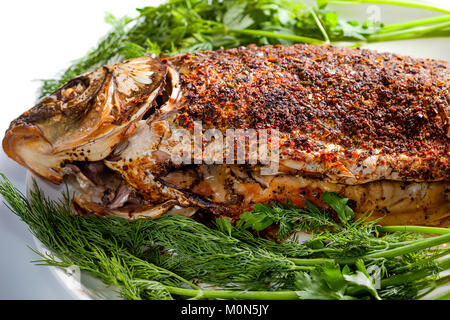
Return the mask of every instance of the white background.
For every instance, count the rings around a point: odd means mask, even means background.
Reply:
[[[70,65],[70,62],[84,55],[110,27],[104,23],[105,11],[118,16],[129,15],[134,16],[136,12],[134,8],[157,4],[161,0],[137,0],[117,1],[97,0],[59,1],[55,0],[25,1],[2,1],[0,5],[0,139],[12,120],[34,105],[40,84],[39,79],[52,78],[57,73]],[[0,204],[0,299],[72,299],[73,297],[56,279],[47,267],[33,265],[30,261],[40,258],[27,247],[36,247],[26,225]],[[450,60],[450,39],[442,39],[396,42],[371,45],[370,47],[385,51],[391,51],[418,56]],[[383,22],[392,23],[438,15],[435,13],[404,9],[388,9],[381,7],[381,18]],[[24,190],[25,170],[8,158],[0,150],[0,171],[6,174],[20,190]],[[344,14],[364,16],[366,8],[346,7]],[[450,7],[450,1],[433,1],[443,6]]]

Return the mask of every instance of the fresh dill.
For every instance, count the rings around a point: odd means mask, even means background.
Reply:
[[[423,234],[397,231],[387,233],[379,231],[377,224],[362,219],[343,223],[324,218],[325,212],[311,205],[302,209],[289,206],[284,216],[279,205],[271,214],[268,206],[263,211],[271,217],[279,217],[272,222],[280,224],[283,216],[289,217],[288,222],[295,226],[290,229],[298,232],[300,226],[305,226],[305,219],[292,219],[291,215],[296,211],[300,216],[317,214],[318,220],[310,219],[311,223],[306,230],[313,231],[315,236],[304,242],[300,242],[294,237],[279,241],[259,237],[251,226],[239,221],[234,224],[224,218],[217,219],[213,226],[208,227],[190,218],[176,215],[167,215],[154,219],[147,218],[130,221],[117,217],[77,216],[71,212],[71,199],[67,192],[61,201],[47,199],[35,184],[27,198],[17,190],[6,177],[2,176],[0,183],[0,192],[8,207],[28,225],[31,231],[53,254],[38,253],[43,257],[36,263],[61,267],[77,266],[115,288],[124,299],[177,299],[184,298],[209,299],[416,299],[428,291],[448,282],[448,277],[439,276],[441,271],[450,269],[449,250],[435,247],[450,241],[450,234],[440,227],[426,229],[443,235],[427,238]],[[314,224],[321,220],[319,229]]]

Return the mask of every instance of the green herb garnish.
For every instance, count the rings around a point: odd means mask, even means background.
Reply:
[[[245,46],[253,43],[259,45],[305,43],[315,44],[344,42],[351,46],[357,46],[363,43],[440,36],[450,37],[450,11],[435,6],[411,0],[405,1],[322,1],[317,1],[317,6],[312,7],[299,0],[170,0],[156,7],[139,8],[137,17],[125,17],[118,19],[111,15],[107,16],[106,21],[112,25],[112,29],[92,50],[66,70],[56,79],[43,80],[41,97],[51,93],[68,80],[85,72],[107,64],[152,53],[169,55],[181,53]],[[374,3],[417,8],[436,11],[445,14],[437,17],[386,26],[382,22],[346,20],[342,18],[335,12],[327,9],[328,3],[339,4]]]
[[[297,210],[300,216],[311,215],[309,219],[292,219],[294,206],[285,209],[289,212],[284,215],[282,207],[275,207],[271,215],[275,223],[294,226],[290,230],[296,230],[309,224],[307,229],[314,232],[310,240],[302,243],[290,238],[280,243],[256,236],[244,227],[246,222],[238,222],[235,226],[224,218],[217,219],[214,227],[208,227],[190,218],[174,215],[167,215],[154,219],[141,219],[130,221],[116,217],[80,217],[71,212],[71,200],[68,194],[60,202],[47,199],[35,185],[28,198],[21,194],[3,175],[0,185],[0,192],[10,209],[27,223],[32,233],[47,247],[53,251],[50,255],[39,253],[43,258],[36,263],[61,267],[69,267],[75,265],[117,289],[121,296],[127,299],[178,299],[182,298],[211,299],[418,299],[428,290],[448,282],[449,276],[439,276],[439,272],[450,269],[449,249],[435,247],[450,241],[448,229],[427,227],[426,232],[443,233],[436,237],[425,237],[420,233],[403,232],[405,227],[389,227],[391,232],[384,234],[383,228],[363,219],[342,224],[325,217],[326,213],[312,206]],[[201,284],[213,285],[216,289],[204,289]],[[265,212],[269,213],[269,207],[264,207]],[[313,229],[320,224],[320,230]]]

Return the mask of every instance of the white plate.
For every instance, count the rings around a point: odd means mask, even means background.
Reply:
[[[448,38],[435,38],[433,39],[420,39],[369,44],[363,47],[385,52],[390,52],[420,57],[439,59],[450,61],[450,42]],[[50,267],[63,286],[77,299],[119,299],[118,295],[114,292],[114,288],[105,286],[102,282],[76,270],[66,270],[54,267]],[[389,7],[389,10],[384,9],[387,7],[380,6],[381,20],[386,23],[393,23],[430,17],[437,14],[431,12],[425,11],[412,10],[400,7]],[[35,178],[39,186],[47,196],[56,199],[60,198],[61,194],[64,189],[62,186],[57,186],[33,175],[29,173],[27,175],[27,191],[31,185],[32,177]],[[339,7],[343,16],[363,16],[373,11],[367,11],[368,6],[348,6],[347,8]],[[35,237],[35,242],[38,250],[42,252],[49,251]],[[444,292],[449,290],[449,285],[444,288],[440,288],[438,292]]]

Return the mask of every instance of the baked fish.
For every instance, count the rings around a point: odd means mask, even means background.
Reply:
[[[12,122],[3,140],[3,147],[8,156],[38,175],[55,183],[66,181],[75,188],[74,208],[81,214],[119,215],[129,218],[155,217],[167,212],[191,215],[199,211],[235,218],[258,202],[289,202],[303,207],[307,200],[326,208],[320,197],[325,191],[336,192],[347,198],[357,215],[372,211],[372,218],[382,217],[381,224],[405,224],[450,226],[449,113],[450,66],[448,62],[325,45],[321,46],[299,44],[290,46],[253,46],[164,57],[146,56],[103,67],[73,79]],[[239,134],[229,139],[228,133],[244,133],[244,157],[238,149]],[[251,156],[254,150],[267,151],[264,162]],[[222,145],[226,142],[228,152],[213,148]],[[211,155],[206,162],[205,154]]]

